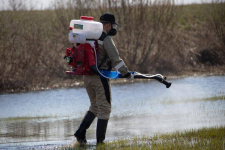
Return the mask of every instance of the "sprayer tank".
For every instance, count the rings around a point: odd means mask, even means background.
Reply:
[[[84,36],[86,40],[94,40],[99,39],[99,38],[101,35],[103,30],[103,26],[102,23],[94,21],[94,17],[81,16],[80,19],[81,20],[71,20],[70,25],[71,29],[73,29],[69,32],[72,33],[73,37],[80,36],[78,35],[82,35]],[[71,40],[73,41],[72,37],[69,36],[70,42]]]

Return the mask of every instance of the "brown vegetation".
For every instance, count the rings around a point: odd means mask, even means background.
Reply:
[[[23,89],[28,90],[36,87],[45,86],[51,86],[56,83],[62,83],[66,80],[73,83],[75,79],[81,79],[81,76],[75,76],[64,74],[69,68],[63,58],[66,48],[70,46],[68,39],[68,29],[70,20],[77,19],[81,16],[93,16],[97,22],[102,13],[107,12],[112,12],[116,17],[117,22],[120,24],[117,34],[114,39],[120,54],[129,68],[129,69],[145,73],[161,73],[167,75],[179,75],[185,72],[200,71],[213,67],[224,66],[225,60],[225,3],[222,1],[216,1],[211,4],[176,6],[173,1],[136,1],[114,0],[103,1],[95,0],[89,1],[85,0],[85,4],[82,0],[69,0],[65,1],[56,1],[54,5],[54,10],[47,10],[39,11],[29,10],[0,11],[0,52],[0,91]]]

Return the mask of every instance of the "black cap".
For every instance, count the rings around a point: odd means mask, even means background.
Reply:
[[[119,24],[115,22],[115,18],[113,14],[108,12],[106,14],[105,12],[102,16],[101,14],[100,21],[107,21],[111,23],[111,24],[115,24],[119,25]]]

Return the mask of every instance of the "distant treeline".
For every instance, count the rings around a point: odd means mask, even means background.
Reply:
[[[120,25],[118,29],[117,35],[113,38],[121,56],[124,60],[130,70],[134,70],[144,73],[159,73],[167,75],[179,75],[186,71],[200,71],[207,68],[213,67],[224,66],[225,60],[225,5],[224,1],[215,1],[210,4],[192,5],[176,6],[172,0],[170,1],[155,0],[154,2],[144,1],[109,0],[105,1],[94,0],[90,1],[73,0],[61,1],[57,0],[54,4],[54,10],[46,10],[38,11],[26,10],[2,11],[0,13],[0,86],[0,91],[14,90],[21,89],[29,90],[33,88],[42,86],[46,87],[56,83],[62,83],[66,81],[82,80],[81,76],[74,76],[65,74],[66,70],[70,69],[66,62],[63,58],[67,47],[71,46],[68,40],[68,32],[69,24],[72,19],[78,19],[82,16],[93,16],[95,21],[99,21],[99,17],[106,12],[112,12],[115,16],[117,21]]]

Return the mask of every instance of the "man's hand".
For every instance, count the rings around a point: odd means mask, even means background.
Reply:
[[[130,74],[130,76],[126,79],[130,80],[134,80],[134,74]]]

